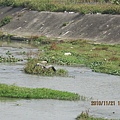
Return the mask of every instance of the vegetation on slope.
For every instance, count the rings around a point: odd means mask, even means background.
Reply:
[[[92,14],[97,13],[110,14],[120,14],[120,9],[119,2],[120,4],[119,0],[64,0],[60,1],[56,0],[0,0],[0,5],[6,6],[19,7],[25,7],[29,9],[41,11],[60,11],[58,12],[62,11],[62,12],[66,11],[70,11],[79,12],[83,14],[90,13],[94,13]],[[115,4],[112,4],[113,3]]]
[[[0,27],[1,27],[9,23],[12,18],[11,16],[7,16],[1,20],[0,23]]]

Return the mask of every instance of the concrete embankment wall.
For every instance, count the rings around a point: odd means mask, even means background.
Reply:
[[[44,35],[50,37],[54,37],[64,39],[78,39],[78,38],[82,39],[86,39],[95,41],[99,42],[116,43],[120,43],[120,15],[108,15],[94,14],[82,15],[78,13],[69,13],[67,12],[63,13],[47,12],[43,11],[41,12],[28,10],[23,8],[22,8],[1,7],[0,8],[0,20],[1,20],[6,16],[11,15],[9,16],[13,16],[13,18],[10,23],[0,28],[0,31],[2,31],[6,34],[11,34],[19,36],[39,36]]]

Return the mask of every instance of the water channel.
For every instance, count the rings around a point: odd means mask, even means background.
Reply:
[[[88,98],[87,100],[73,101],[51,100],[43,100],[39,99],[35,100],[35,99],[30,100],[24,99],[12,99],[0,98],[0,120],[55,120],[75,120],[76,117],[83,111],[89,110],[89,114],[95,117],[100,117],[112,119],[120,119],[120,105],[117,104],[118,101],[120,101],[120,77],[118,76],[92,72],[91,69],[83,67],[79,67],[57,66],[54,67],[58,68],[63,68],[69,71],[69,76],[71,77],[46,77],[35,75],[25,74],[23,70],[26,60],[23,60],[25,61],[14,63],[0,63],[0,83],[10,84],[14,84],[18,86],[21,86],[35,88],[37,87],[42,88],[49,88],[58,90],[74,92],[79,94]],[[1,44],[0,51],[0,55],[1,55],[5,56],[7,51],[9,51],[16,57],[25,59],[27,56],[21,53],[25,52],[32,53],[37,53],[38,50],[29,45],[28,46],[21,43],[8,44],[4,42],[4,43]],[[112,105],[93,106],[91,105],[91,101],[115,101],[115,105],[110,106]]]

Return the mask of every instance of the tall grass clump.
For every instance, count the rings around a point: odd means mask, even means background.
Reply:
[[[30,60],[26,63],[26,65],[24,69],[25,73],[31,74],[35,74],[45,76],[67,76],[68,74],[68,72],[66,70],[62,69],[56,69],[56,72],[51,69],[53,68],[47,69],[45,69],[41,66],[37,66],[35,67],[36,64],[41,62],[40,61],[40,60],[35,58]]]
[[[20,87],[13,85],[0,84],[0,97],[16,98],[20,98],[31,99],[51,99],[66,100],[79,100],[80,98],[80,96],[79,95],[74,93],[61,91],[57,90],[55,90],[44,88],[32,88]]]

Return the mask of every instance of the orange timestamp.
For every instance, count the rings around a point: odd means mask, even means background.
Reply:
[[[120,106],[120,101],[104,101],[99,100],[95,101],[91,101],[91,106],[113,106],[117,105]]]

